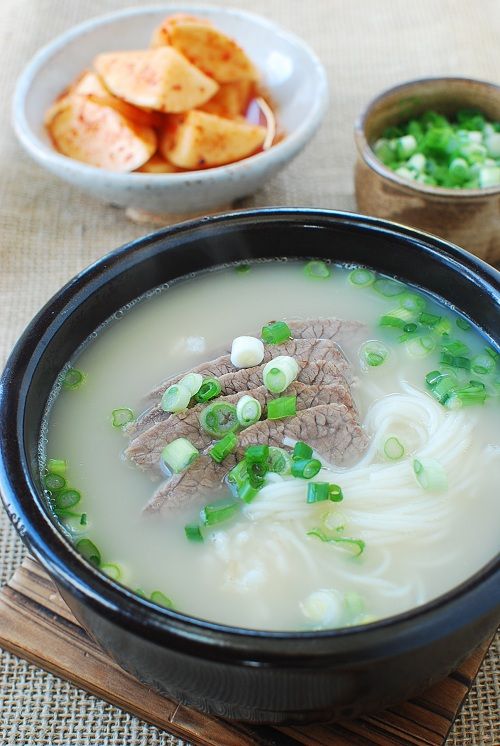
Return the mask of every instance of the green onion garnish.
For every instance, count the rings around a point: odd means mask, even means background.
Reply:
[[[197,523],[194,523],[185,525],[184,529],[187,539],[191,541],[200,543],[204,541],[203,535],[202,535],[200,527]]]
[[[225,503],[209,504],[205,506],[202,509],[200,513],[200,518],[203,525],[210,526],[224,522],[232,518],[239,509],[238,503],[225,501]]]
[[[248,427],[256,423],[261,418],[262,411],[260,402],[255,398],[249,395],[245,395],[237,402],[236,409],[236,414],[239,425],[244,428]]]
[[[307,499],[307,503],[314,503],[329,500],[333,502],[340,502],[343,498],[342,490],[339,485],[333,484],[326,482],[317,482],[308,484]]]
[[[203,382],[203,376],[198,373],[190,373],[185,376],[181,378],[178,384],[185,387],[190,393],[191,397],[196,395],[198,393]]]
[[[230,454],[236,449],[238,440],[237,436],[233,433],[229,433],[207,451],[215,462],[220,463]]]
[[[365,542],[363,540],[338,536],[333,535],[329,535],[320,529],[313,529],[307,532],[307,535],[315,537],[326,543],[331,543],[339,545],[356,556],[360,556],[364,550],[365,546]]]
[[[405,292],[405,286],[401,283],[397,281],[387,278],[377,278],[373,284],[373,288],[380,294],[386,297],[393,297],[398,296]]]
[[[403,294],[400,298],[400,302],[401,306],[415,315],[415,316],[424,311],[426,304],[425,299],[421,296],[415,293],[408,292]]]
[[[248,480],[251,486],[257,489],[259,489],[264,486],[265,476],[268,470],[267,462],[255,463],[247,463]]]
[[[292,334],[288,325],[282,321],[272,321],[262,327],[261,333],[261,337],[264,343],[271,345],[276,344],[280,344],[292,338]]]
[[[357,287],[366,287],[374,283],[375,278],[375,274],[371,271],[363,268],[356,268],[349,273],[348,279],[351,284]]]
[[[190,403],[192,396],[188,388],[179,383],[171,386],[166,389],[161,398],[161,408],[166,412],[177,413],[187,409]]]
[[[201,386],[195,396],[195,400],[199,403],[204,403],[220,395],[222,389],[219,381],[215,378],[205,378],[203,381]]]
[[[382,342],[375,340],[364,343],[360,349],[360,355],[361,363],[366,367],[378,367],[384,363],[389,353],[388,349]]]
[[[294,477],[306,479],[310,479],[318,474],[321,468],[321,462],[316,459],[297,459],[292,461],[291,472]]]
[[[81,526],[86,526],[88,522],[86,513],[82,513],[80,517],[80,521],[79,522]]]
[[[161,591],[155,590],[150,594],[150,600],[160,606],[167,608],[173,608],[173,603],[170,598],[165,595]]]
[[[105,563],[100,566],[100,568],[107,576],[116,581],[120,580],[122,576],[122,571],[119,565],[115,563]]]
[[[49,472],[44,478],[44,485],[46,489],[52,492],[60,490],[64,488],[66,484],[65,478],[61,475],[53,472]]]
[[[465,370],[470,370],[471,366],[471,362],[469,358],[462,356],[457,355],[453,355],[443,351],[441,354],[440,362],[444,365],[455,368],[461,368]]]
[[[84,376],[82,372],[74,368],[71,368],[66,371],[62,383],[62,385],[65,389],[72,390],[79,388],[84,381]]]
[[[254,463],[262,463],[266,462],[269,456],[270,452],[270,446],[263,444],[261,445],[253,445],[248,447],[245,451],[245,459],[247,464]]]
[[[461,330],[465,331],[469,331],[472,327],[470,323],[465,319],[461,317],[457,317],[456,320],[456,324]]]
[[[60,510],[62,511],[67,510],[75,506],[81,499],[81,495],[77,490],[71,489],[65,489],[57,492],[54,496],[54,503],[56,510]]]
[[[291,396],[285,396],[269,401],[267,407],[267,416],[269,420],[274,420],[281,419],[296,415],[296,410],[297,398],[295,394]]]
[[[430,335],[422,335],[408,340],[405,344],[407,352],[411,357],[418,358],[424,357],[430,354],[434,349],[436,345],[436,341],[434,337]]]
[[[417,481],[424,490],[432,492],[442,492],[447,489],[448,482],[446,473],[441,465],[438,461],[431,459],[415,459],[413,462],[413,468]]]
[[[250,503],[254,499],[258,493],[260,488],[252,486],[251,481],[246,481],[241,484],[238,490],[238,495],[241,500],[246,503]]]
[[[441,320],[441,316],[440,316],[426,312],[421,312],[418,319],[421,324],[425,326],[431,327],[435,327],[439,322]]]
[[[301,459],[310,459],[313,454],[313,448],[305,442],[301,441],[297,441],[294,446],[292,459],[296,460]]]
[[[88,561],[95,566],[99,567],[101,563],[101,556],[99,551],[95,544],[91,540],[87,538],[83,538],[76,542],[75,547],[78,552]]]
[[[133,421],[135,417],[133,411],[128,408],[119,408],[112,411],[112,426],[116,428],[120,428]]]
[[[398,460],[404,456],[405,450],[403,445],[396,436],[390,436],[385,441],[383,450],[386,457],[391,460]]]
[[[284,475],[291,473],[291,459],[288,453],[283,449],[276,447],[269,447],[269,456],[267,459],[268,470],[271,472]]]
[[[489,355],[485,352],[477,355],[471,360],[471,369],[475,374],[482,375],[486,375],[490,374],[495,370],[496,364],[495,360]]]
[[[267,363],[263,370],[263,382],[267,389],[272,393],[281,393],[296,379],[299,372],[299,366],[296,360],[289,356],[278,356]]]
[[[167,467],[174,473],[180,473],[189,467],[199,456],[199,452],[191,443],[187,438],[178,438],[167,445],[162,452],[162,458]]]
[[[239,265],[238,265],[234,268],[236,273],[242,275],[246,274],[251,271],[251,266],[247,264],[241,264]]]
[[[432,394],[440,403],[444,404],[447,399],[456,388],[458,384],[458,380],[457,377],[453,371],[442,372],[435,370],[427,374],[425,379],[427,384],[431,389]]]
[[[48,459],[46,466],[48,472],[56,474],[63,476],[66,474],[67,468],[67,461],[60,459]]]
[[[317,260],[314,260],[307,263],[304,268],[304,273],[309,277],[313,279],[326,279],[331,275],[331,271],[325,262]]]
[[[444,403],[447,408],[451,409],[455,409],[463,406],[467,406],[477,404],[484,404],[487,396],[486,387],[482,382],[471,380],[467,386],[453,390],[445,400]]]
[[[199,421],[202,429],[214,438],[221,438],[229,432],[233,432],[238,428],[239,424],[237,416],[237,409],[235,405],[223,402],[213,402],[203,409],[199,416]]]
[[[447,339],[449,340],[442,341],[441,346],[442,350],[447,353],[454,356],[469,356],[470,352],[469,347],[464,343],[459,340],[451,340]]]

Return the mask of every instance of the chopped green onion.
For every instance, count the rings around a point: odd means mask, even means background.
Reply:
[[[496,362],[498,361],[500,357],[500,353],[496,352],[496,351],[489,347],[485,347],[483,351],[487,354]],[[50,470],[54,471],[54,468]]]
[[[459,340],[448,340],[442,342],[441,346],[443,351],[451,355],[458,356],[468,356],[470,353],[468,346]]]
[[[190,373],[185,376],[181,378],[178,384],[187,388],[191,395],[191,396],[195,396],[198,392],[203,382],[203,378],[201,374],[197,373]]]
[[[495,360],[491,356],[486,353],[480,353],[473,358],[471,362],[471,370],[475,373],[479,375],[487,375],[491,373],[495,370],[496,364]]]
[[[81,494],[77,490],[71,489],[65,489],[58,492],[54,495],[54,503],[56,510],[60,510],[62,511],[67,510],[73,507],[80,502],[81,498]]]
[[[80,525],[82,526],[86,526],[88,522],[86,513],[82,513],[80,517]]]
[[[249,503],[255,498],[258,493],[260,488],[254,487],[249,481],[245,481],[238,489],[238,495],[241,500],[247,503]]]
[[[310,459],[313,454],[313,448],[305,442],[301,441],[297,441],[295,444],[292,456],[294,460],[303,459]]]
[[[256,423],[260,419],[262,412],[261,404],[257,399],[249,395],[245,395],[237,402],[236,409],[236,414],[239,425],[244,428],[248,427]]]
[[[405,292],[405,285],[397,281],[393,280],[389,278],[384,278],[382,277],[375,280],[373,284],[373,288],[380,294],[386,297],[393,297],[398,296]]]
[[[62,475],[55,473],[49,472],[44,478],[44,485],[46,489],[52,492],[60,490],[64,488],[66,484],[66,480]]]
[[[431,389],[432,394],[440,403],[444,404],[453,390],[457,387],[458,383],[457,377],[453,371],[447,371],[443,373],[437,370],[431,372],[426,375],[426,382]]]
[[[182,472],[190,466],[199,456],[199,452],[187,438],[179,438],[166,445],[162,452],[162,458],[167,467],[175,474]]]
[[[116,428],[120,428],[131,422],[135,419],[134,414],[132,410],[128,408],[119,408],[112,411],[112,426]]]
[[[107,576],[116,581],[120,580],[122,576],[122,571],[119,565],[115,563],[105,563],[100,566],[100,568]]]
[[[288,325],[282,321],[272,321],[262,327],[261,333],[261,337],[264,343],[271,345],[276,344],[280,344],[292,338],[292,334]]]
[[[357,593],[353,591],[345,592],[344,599],[344,605],[346,613],[352,624],[363,614],[365,607],[364,602],[361,596]]]
[[[405,452],[404,447],[397,437],[393,436],[389,436],[386,440],[384,444],[384,453],[387,458],[391,460],[397,460],[403,457]]]
[[[425,310],[426,303],[425,299],[421,296],[415,293],[409,292],[403,294],[400,298],[400,302],[401,306],[412,313],[416,315],[421,313]]]
[[[380,341],[373,340],[364,343],[360,349],[360,359],[363,367],[377,367],[384,363],[389,353],[388,348]]]
[[[269,456],[270,451],[270,447],[264,444],[262,445],[255,445],[247,447],[245,451],[245,457],[247,464],[256,463],[262,463],[266,462]]]
[[[146,593],[140,588],[138,588],[134,590],[135,594],[142,598],[146,599],[147,597]]]
[[[229,433],[207,451],[215,462],[220,463],[230,454],[235,451],[238,441],[237,436],[233,433]]]
[[[366,287],[373,284],[375,277],[375,273],[369,270],[362,268],[356,268],[349,273],[348,279],[351,284],[357,287]]]
[[[240,264],[235,267],[235,272],[238,274],[242,275],[246,274],[251,271],[251,266],[247,264]]]
[[[83,538],[76,542],[75,547],[78,552],[88,561],[95,566],[99,567],[101,563],[101,556],[99,551],[95,544],[91,540],[87,538]]]
[[[431,459],[414,459],[413,466],[414,473],[419,484],[424,490],[432,492],[442,492],[447,489],[448,482],[446,472],[438,461]]]
[[[263,462],[259,463],[253,462],[255,463],[247,463],[248,480],[251,486],[255,488],[259,489],[264,486],[265,476],[268,470],[267,462]]]
[[[337,510],[331,510],[323,515],[322,519],[322,523],[324,527],[329,533],[331,532],[342,533],[345,529],[347,520],[344,514]]]
[[[424,357],[430,354],[434,349],[436,345],[435,339],[430,335],[421,335],[421,336],[408,340],[405,344],[407,352],[411,357],[418,358]]]
[[[202,523],[207,526],[215,525],[228,520],[234,516],[239,509],[238,503],[225,501],[226,503],[210,504],[203,507],[200,513],[200,518]]]
[[[313,279],[326,279],[331,275],[331,271],[325,262],[317,260],[314,260],[307,263],[304,268],[304,273],[309,277]]]
[[[274,420],[281,419],[295,415],[296,413],[297,395],[293,395],[291,396],[285,396],[269,401],[267,407],[267,416],[269,420]]]
[[[331,628],[339,625],[342,617],[342,596],[336,589],[320,589],[309,594],[300,605],[301,610],[304,615],[314,626],[314,628]]]
[[[155,590],[150,594],[150,600],[160,606],[167,608],[173,608],[173,603],[170,598],[165,595],[161,591]]]
[[[69,368],[66,372],[63,379],[62,384],[64,388],[70,390],[74,390],[80,387],[84,381],[84,376],[82,372],[74,368]]]
[[[288,453],[283,449],[271,446],[269,449],[269,455],[267,459],[267,466],[269,471],[278,474],[285,475],[291,473],[291,465],[292,461]]]
[[[213,402],[203,409],[199,416],[199,421],[202,429],[214,438],[221,438],[229,432],[233,432],[238,428],[239,424],[237,416],[237,409],[235,405],[224,402]]]
[[[443,351],[441,354],[440,362],[444,365],[455,368],[461,368],[465,370],[470,370],[471,366],[471,362],[469,358],[463,356],[453,355]]]
[[[450,409],[455,409],[464,406],[479,404],[484,404],[487,396],[486,388],[484,384],[478,381],[471,380],[468,385],[462,388],[453,390],[444,402],[445,406]]]
[[[48,472],[56,474],[63,476],[66,474],[67,468],[67,461],[60,459],[48,459],[46,466]]]
[[[430,327],[434,327],[438,324],[441,319],[441,317],[437,315],[426,312],[421,312],[419,316],[419,321],[422,325]]]
[[[328,535],[320,529],[313,529],[307,532],[307,535],[315,537],[326,543],[331,543],[338,544],[356,556],[360,556],[364,550],[365,546],[365,542],[363,540],[332,535]]]
[[[253,367],[261,364],[264,358],[265,353],[264,344],[260,339],[251,336],[243,335],[244,336],[235,337],[232,342],[230,358],[232,364],[238,369]]]
[[[185,525],[184,529],[187,539],[191,541],[200,543],[204,541],[203,535],[202,535],[200,527],[197,523],[194,523]]]
[[[235,486],[237,492],[244,483],[248,481],[248,463],[245,458],[230,470],[227,476],[227,480],[229,484]]]
[[[191,400],[191,394],[188,388],[179,383],[171,386],[166,389],[161,398],[161,407],[165,412],[176,413],[187,409]]]
[[[321,462],[316,459],[297,459],[292,462],[291,472],[294,477],[306,479],[310,479],[318,474],[321,468]]]
[[[403,328],[403,330],[406,334],[410,334],[414,332],[418,329],[418,325],[414,323],[408,323],[410,324],[406,324]]]
[[[205,378],[202,383],[200,388],[195,396],[195,400],[199,403],[204,403],[218,396],[221,392],[222,388],[219,382],[216,378]]]
[[[296,379],[300,369],[298,363],[293,357],[287,356],[278,356],[267,363],[263,370],[263,382],[267,389],[272,393],[281,393]]]
[[[340,502],[343,498],[342,490],[339,485],[333,484],[326,482],[317,482],[308,484],[307,499],[307,503],[314,503],[329,500],[333,502]]]

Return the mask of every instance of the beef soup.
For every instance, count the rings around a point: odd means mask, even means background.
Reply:
[[[458,584],[489,561],[497,549],[498,504],[495,495],[500,449],[498,422],[499,381],[498,356],[460,314],[415,289],[362,268],[312,262],[266,261],[187,277],[150,293],[114,316],[89,339],[61,373],[48,405],[41,439],[40,462],[48,500],[58,522],[84,556],[116,580],[157,602],[192,616],[246,628],[274,630],[324,629],[366,623],[418,606]]]

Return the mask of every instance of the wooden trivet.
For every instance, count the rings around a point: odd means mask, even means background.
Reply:
[[[445,680],[429,689],[424,694],[398,706],[385,710],[378,715],[334,724],[280,728],[234,724],[212,716],[205,715],[161,696],[140,683],[120,668],[89,638],[62,600],[52,582],[37,562],[28,557],[0,593],[0,645],[9,651],[55,674],[158,727],[196,744],[207,746],[280,746],[298,744],[313,746],[408,746],[442,746],[464,699],[472,684],[488,648],[486,644],[477,649],[465,663]]]

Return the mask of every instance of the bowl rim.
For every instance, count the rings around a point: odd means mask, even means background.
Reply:
[[[365,132],[366,120],[374,108],[388,97],[398,93],[402,93],[412,87],[428,83],[449,82],[467,85],[472,83],[490,89],[500,95],[500,85],[489,81],[459,76],[431,76],[403,82],[382,91],[370,100],[355,120],[354,129],[354,137],[359,155],[368,166],[380,176],[403,187],[409,193],[419,192],[430,197],[446,199],[474,199],[496,195],[500,195],[500,185],[491,187],[470,189],[456,189],[427,185],[405,179],[387,167],[375,154]]]
[[[46,507],[31,478],[23,437],[24,411],[30,379],[44,346],[60,327],[69,308],[73,308],[115,276],[146,259],[148,248],[169,239],[199,234],[219,225],[247,226],[252,222],[295,221],[302,226],[337,223],[418,242],[423,250],[473,277],[500,295],[500,272],[451,243],[420,231],[385,220],[348,212],[311,208],[272,207],[229,212],[182,222],[136,239],[102,257],[78,274],[54,295],[30,322],[12,352],[0,381],[0,483],[2,498],[9,517],[31,552],[56,580],[60,587],[117,625],[164,644],[169,641],[185,651],[218,649],[218,656],[230,660],[244,660],[246,665],[259,665],[278,659],[295,660],[298,664],[315,660],[318,666],[328,656],[344,656],[363,647],[370,649],[390,629],[392,646],[409,645],[409,635],[430,633],[432,616],[448,613],[447,628],[461,628],[475,616],[475,609],[462,604],[468,592],[489,589],[488,602],[494,603],[495,580],[500,574],[500,556],[494,557],[474,574],[445,593],[418,607],[368,624],[330,630],[310,631],[279,631],[250,629],[213,622],[160,607],[109,578],[81,557],[49,517]],[[462,603],[461,614],[455,614],[450,623],[448,609]]]
[[[25,66],[16,82],[12,105],[12,124],[17,138],[30,155],[45,166],[60,167],[87,178],[109,179],[110,184],[121,187],[135,185],[141,187],[152,184],[160,187],[205,182],[217,177],[233,177],[242,171],[258,165],[263,161],[276,160],[285,161],[293,157],[296,152],[313,137],[325,114],[329,99],[328,80],[325,68],[315,51],[303,39],[272,21],[251,11],[194,3],[186,6],[171,4],[137,6],[95,16],[71,27],[39,49]],[[263,27],[300,50],[311,60],[318,89],[318,94],[299,126],[270,148],[233,163],[200,170],[166,174],[155,174],[136,172],[118,173],[87,164],[64,155],[45,143],[29,125],[26,115],[26,99],[36,74],[54,55],[75,39],[90,32],[97,27],[111,24],[116,20],[141,15],[154,15],[163,12],[167,13],[183,12],[204,14],[210,16],[233,16],[250,22],[256,27]]]

